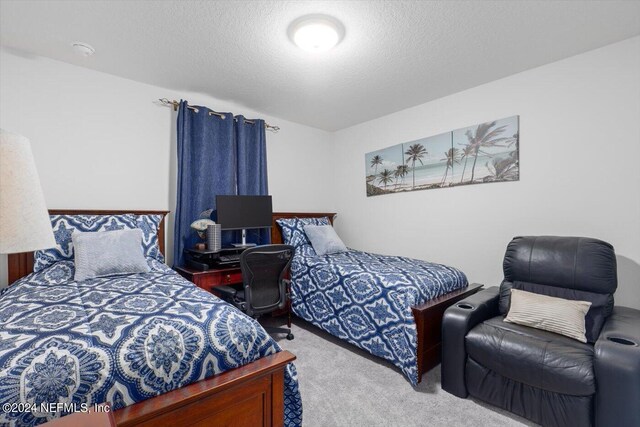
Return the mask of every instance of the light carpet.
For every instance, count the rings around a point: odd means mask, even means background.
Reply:
[[[297,356],[296,364],[303,405],[303,423],[305,427],[326,426],[521,426],[536,426],[522,418],[472,399],[460,399],[442,390],[440,383],[440,365],[423,375],[422,382],[413,388],[399,370],[390,364],[332,336],[307,322],[296,318],[292,328],[295,338],[292,342],[285,339],[285,334],[271,333],[282,348],[290,351]],[[266,316],[259,320],[264,326],[283,326],[284,318],[270,318]]]

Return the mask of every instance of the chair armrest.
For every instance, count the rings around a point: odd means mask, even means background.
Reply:
[[[595,353],[594,366],[597,386],[596,395],[596,426],[640,426],[640,411],[637,406],[640,402],[640,310],[624,307],[614,307],[613,312],[604,325],[595,346]]]
[[[218,286],[213,289],[221,295],[221,298],[231,300],[236,296],[237,292],[238,291],[234,288],[229,286]]]
[[[466,388],[464,375],[466,362],[465,337],[470,330],[478,324],[499,314],[499,287],[492,287],[483,290],[450,306],[444,313],[442,323],[442,342],[441,383],[444,390],[459,397],[467,397],[468,393]]]
[[[279,284],[279,291],[282,298],[281,298],[277,308],[278,310],[282,310],[287,306],[287,302],[290,298],[290,286],[291,282],[290,279],[282,278]]]

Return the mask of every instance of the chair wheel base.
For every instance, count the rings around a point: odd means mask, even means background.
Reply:
[[[292,340],[294,339],[294,335],[290,332],[286,337],[287,340]]]

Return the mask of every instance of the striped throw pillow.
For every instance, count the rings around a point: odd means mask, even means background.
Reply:
[[[515,289],[511,289],[511,301],[509,311],[504,321],[523,325],[556,333],[575,339],[586,344],[585,317],[591,306],[591,302],[565,299],[538,294]]]

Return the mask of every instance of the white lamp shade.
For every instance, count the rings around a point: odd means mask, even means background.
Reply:
[[[19,253],[55,247],[55,241],[50,220],[31,149],[29,140],[23,136],[0,129],[0,253]]]

